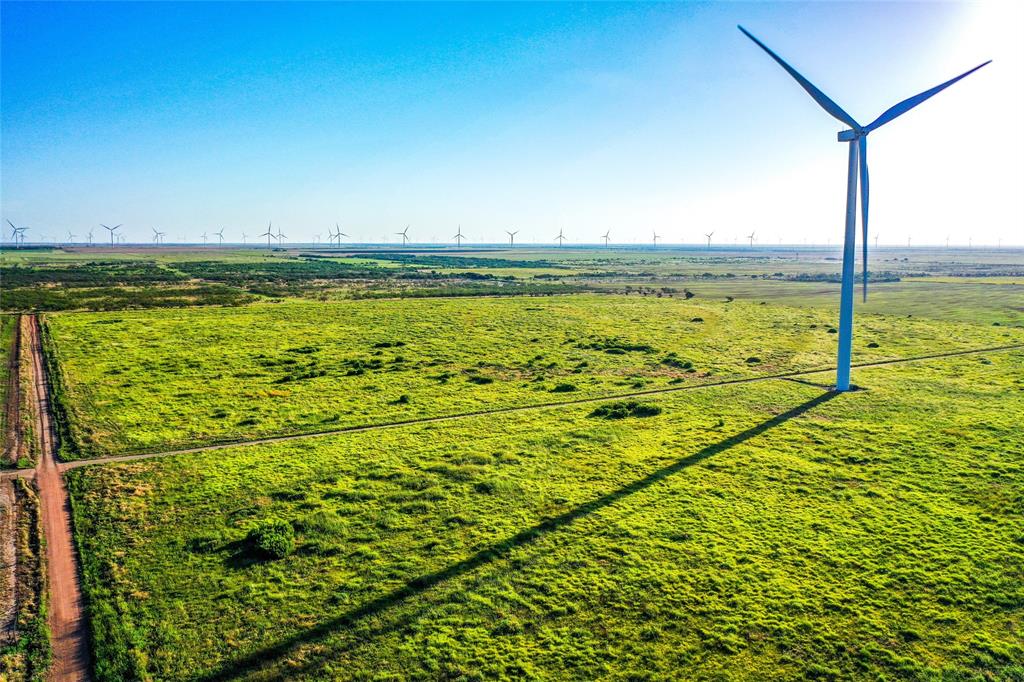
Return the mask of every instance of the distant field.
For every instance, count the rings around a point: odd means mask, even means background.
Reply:
[[[80,469],[69,474],[98,672],[108,680],[630,678],[640,669],[651,676],[738,679],[1020,679],[1024,660],[1024,509],[1019,495],[1024,474],[1024,352],[985,354],[860,370],[855,380],[869,390],[830,397],[817,387],[785,380],[678,393],[649,399],[661,414],[612,421],[590,415],[595,406],[565,407]],[[112,327],[111,350],[86,336],[72,374],[97,352],[100,377],[119,356],[126,371],[139,362],[121,338],[149,348],[169,330],[163,315],[127,318],[129,334],[117,331],[117,324],[87,326],[109,316],[73,316],[83,327],[55,325],[65,334]],[[704,309],[719,325],[741,318],[737,334],[762,334],[761,347],[786,347],[792,312],[746,306]],[[592,320],[601,309],[621,333],[639,315],[647,339],[664,345],[670,325],[665,310],[690,310],[681,304],[627,302],[630,312],[596,302],[585,306]],[[947,330],[946,347],[992,340],[991,330],[906,320],[901,352],[941,343],[927,334]],[[275,519],[294,530],[295,550],[272,561],[246,541],[250,527]],[[201,363],[207,374],[221,347],[218,337],[192,331],[174,361]],[[249,311],[218,334],[246,338],[262,311]],[[437,329],[404,326],[413,357]],[[737,351],[717,330],[701,345],[719,345],[722,372]],[[508,362],[518,357],[496,334],[489,360]],[[219,391],[217,380],[201,381],[182,405]],[[281,307],[278,319],[294,324],[313,313],[302,307]],[[503,334],[527,323],[528,318],[506,310]],[[786,356],[787,362],[832,349],[828,342]],[[555,306],[545,324],[571,317],[574,308]],[[765,320],[786,320],[770,335]],[[140,393],[163,390],[155,378]],[[346,313],[354,335],[359,312]],[[135,430],[138,413],[121,418]],[[356,346],[376,338],[366,330]]]
[[[555,401],[834,365],[836,339],[833,312],[737,301],[594,295],[547,298],[337,302],[288,302],[245,307],[50,315],[48,323],[63,373],[73,435],[83,457],[197,445],[224,440],[334,429],[348,426]],[[864,361],[1022,342],[1024,330],[881,315],[861,315],[856,323],[855,360]]]

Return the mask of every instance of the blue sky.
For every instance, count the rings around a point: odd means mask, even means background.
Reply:
[[[895,102],[993,57],[995,63],[871,136],[872,223],[885,243],[967,242],[1024,242],[1020,121],[1024,119],[1024,50],[1011,31],[1023,16],[1014,5],[781,3],[647,4],[2,3],[2,197],[4,218],[33,227],[29,236],[83,234],[100,223],[124,223],[128,239],[146,241],[155,226],[175,241],[223,227],[231,240],[259,233],[270,219],[294,240],[308,240],[337,222],[356,240],[381,241],[409,223],[414,241],[445,240],[459,226],[473,242],[502,241],[505,229],[521,229],[521,241],[550,241],[561,228],[575,242],[593,242],[609,228],[617,242],[648,241],[653,230],[667,242],[696,242],[713,228],[725,244],[755,229],[765,243],[838,242],[842,231],[846,150],[834,140],[838,125],[734,26],[741,22],[864,123]]]

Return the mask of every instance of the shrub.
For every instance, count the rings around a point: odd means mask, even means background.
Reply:
[[[702,317],[695,317],[691,319],[691,322],[696,323],[703,323],[704,321]]]
[[[761,362],[760,358],[755,356],[751,356],[746,359],[745,362],[749,364],[757,364]]]
[[[878,348],[879,346],[880,345],[876,342],[870,342],[872,343],[868,343],[867,346],[869,348]]]
[[[561,383],[552,388],[551,391],[553,393],[563,393],[576,391],[577,387],[573,384],[569,383]]]
[[[592,417],[608,419],[623,419],[629,417],[648,417],[660,414],[662,410],[659,406],[649,403],[642,403],[638,401],[620,401],[601,405],[594,409],[589,416]]]
[[[493,383],[493,379],[489,377],[473,375],[475,376],[469,376],[468,381],[471,383],[479,385],[484,385]]]
[[[270,519],[261,522],[249,531],[248,540],[253,548],[269,558],[278,559],[285,557],[293,551],[295,542],[294,531],[290,523],[280,519]]]

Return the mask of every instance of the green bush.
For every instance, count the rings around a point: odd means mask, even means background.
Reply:
[[[294,531],[290,523],[280,519],[270,519],[261,522],[250,531],[248,539],[253,548],[269,558],[278,559],[285,557],[293,551],[295,542]]]
[[[589,416],[592,417],[608,419],[623,419],[629,417],[648,417],[660,414],[662,410],[659,406],[649,403],[642,403],[638,401],[620,401],[601,405],[594,409]]]

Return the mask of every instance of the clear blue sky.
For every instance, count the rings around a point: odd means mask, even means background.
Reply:
[[[742,22],[864,123],[902,99],[992,57],[997,62],[872,136],[872,222],[887,243],[958,241],[1024,243],[1021,201],[1024,50],[1010,30],[1022,17],[1015,8],[953,4],[588,4],[2,3],[2,189],[3,217],[32,227],[31,237],[83,234],[100,223],[124,223],[129,240],[149,240],[151,225],[194,242],[203,231],[224,228],[229,239],[258,234],[271,218],[293,240],[308,240],[338,220],[352,238],[377,242],[410,224],[414,241],[448,238],[460,223],[470,242],[500,241],[513,225],[525,241],[550,241],[561,227],[573,242],[593,242],[608,228],[617,241],[649,241],[653,229],[668,242],[696,242],[712,228],[728,243],[755,228],[767,243],[840,241],[846,152],[834,139],[839,126],[734,27]]]

